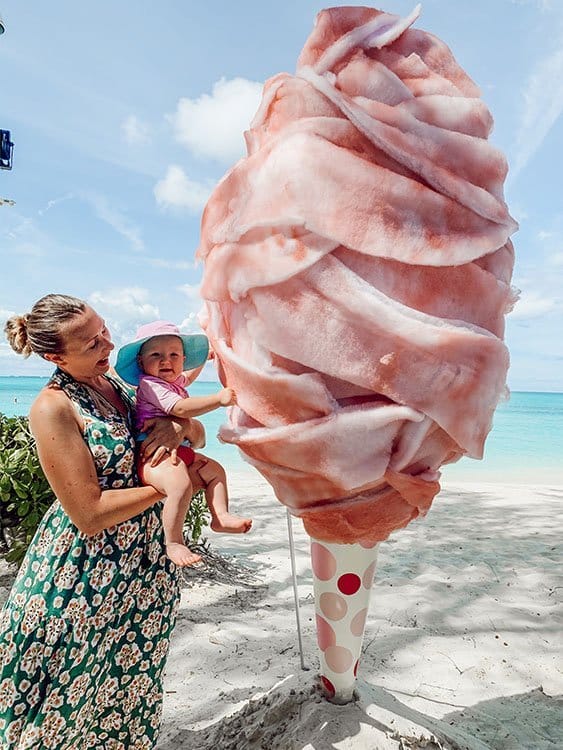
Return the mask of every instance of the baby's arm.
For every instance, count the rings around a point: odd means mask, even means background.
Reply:
[[[196,417],[214,410],[218,408],[232,405],[236,403],[236,396],[234,392],[231,388],[224,388],[214,394],[204,396],[183,398],[178,400],[169,412],[170,415],[181,418],[191,418]]]
[[[205,363],[200,366],[194,369],[182,372],[185,379],[185,385],[187,386],[194,382],[200,374],[202,370],[205,365]]]

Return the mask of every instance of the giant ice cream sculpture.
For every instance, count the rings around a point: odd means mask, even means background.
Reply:
[[[279,500],[302,519],[311,539],[322,678],[327,692],[344,702],[351,698],[379,541],[427,511],[439,489],[439,467],[464,455],[481,459],[495,408],[504,390],[509,357],[503,341],[504,316],[514,300],[510,286],[514,253],[509,237],[516,229],[502,196],[507,167],[504,156],[487,141],[493,122],[476,86],[456,62],[447,46],[428,32],[410,29],[421,8],[404,19],[368,7],[341,7],[322,11],[298,61],[296,75],[280,74],[266,82],[261,105],[246,135],[248,154],[217,184],[204,213],[199,257],[206,260],[202,293],[206,302],[205,327],[217,356],[221,378],[237,391],[238,403],[220,437],[236,445],[271,484]]]

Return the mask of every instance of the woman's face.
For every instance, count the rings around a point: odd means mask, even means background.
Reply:
[[[55,355],[46,355],[46,359],[52,361],[64,370],[77,379],[94,377],[105,374],[109,368],[109,354],[114,348],[110,334],[103,319],[91,308],[87,306],[84,312],[76,316],[64,326],[63,335],[65,349],[64,353]]]

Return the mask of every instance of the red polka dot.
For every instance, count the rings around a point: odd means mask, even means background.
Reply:
[[[335,693],[335,689],[333,684],[328,678],[323,675],[322,674],[320,678],[324,689],[330,698],[334,697]]]
[[[359,576],[353,573],[348,573],[339,577],[337,585],[339,590],[346,595],[353,595],[359,590],[361,583]]]
[[[354,667],[354,677],[356,677],[357,676],[357,672],[359,664],[359,660],[357,660]]]

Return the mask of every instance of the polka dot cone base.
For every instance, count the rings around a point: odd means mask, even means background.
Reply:
[[[311,559],[313,574],[317,635],[321,667],[321,683],[328,698],[334,702],[345,703],[352,700],[377,559],[377,544],[370,546],[359,544],[334,544],[311,539]]]

